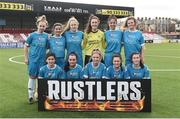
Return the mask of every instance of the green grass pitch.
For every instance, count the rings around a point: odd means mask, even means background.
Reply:
[[[18,118],[22,117],[31,118],[29,117],[54,118],[56,117],[61,118],[65,117],[68,118],[74,117],[83,118],[93,118],[97,117],[102,118],[100,117],[111,118],[118,118],[122,117],[127,118],[140,118],[163,117],[171,117],[177,118],[175,117],[180,117],[180,44],[173,43],[171,44],[146,44],[145,57],[145,62],[152,71],[150,73],[152,81],[152,113],[136,113],[130,112],[132,113],[124,112],[38,112],[37,107],[37,103],[29,105],[27,101],[27,84],[28,78],[26,65],[18,64],[8,61],[10,57],[19,55],[23,55],[23,49],[0,49],[0,118],[6,117],[11,118],[9,117],[14,117]],[[23,61],[24,57],[20,57],[13,60],[19,61]],[[172,70],[170,71],[163,71],[165,70]]]

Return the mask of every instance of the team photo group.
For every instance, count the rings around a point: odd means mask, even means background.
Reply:
[[[30,104],[37,100],[38,96],[37,91],[37,79],[57,79],[61,80],[70,79],[80,79],[84,80],[97,79],[102,79],[106,80],[111,79],[115,79],[119,80],[124,79],[150,79],[150,76],[148,68],[145,64],[144,57],[144,38],[141,32],[135,28],[137,24],[135,17],[128,17],[125,22],[124,26],[124,30],[120,30],[116,28],[117,24],[117,20],[116,16],[112,15],[108,16],[107,23],[108,29],[104,32],[99,29],[100,19],[96,16],[92,15],[90,16],[85,29],[83,32],[79,30],[79,24],[78,20],[74,17],[69,18],[66,25],[59,23],[55,23],[52,27],[52,34],[45,33],[45,31],[48,26],[48,21],[44,15],[38,17],[36,22],[37,30],[31,33],[30,34],[25,42],[24,48],[25,60],[25,64],[27,64],[28,70],[28,100]],[[124,54],[125,61],[122,60],[121,54]],[[122,53],[122,49],[124,49],[124,53]]]

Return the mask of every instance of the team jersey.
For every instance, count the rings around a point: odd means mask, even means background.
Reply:
[[[83,38],[83,32],[79,31],[75,32],[67,31],[64,33],[64,35],[66,42],[67,56],[72,52],[75,52],[77,55],[77,63],[81,65],[81,66],[83,65],[82,54],[82,49],[81,45]]]
[[[65,38],[62,36],[57,37],[53,36],[49,38],[51,39],[48,40],[48,45],[51,53],[52,51],[53,55],[54,53],[57,58],[58,58],[62,57],[60,58],[64,58],[65,54]]]
[[[52,68],[49,68],[48,65],[44,65],[44,66],[40,68],[39,75],[38,77],[41,79],[65,79],[65,73],[59,66],[55,64],[56,65]]]
[[[90,63],[88,63],[85,67],[83,72],[84,74],[83,73],[83,78],[94,79],[98,79],[105,78],[105,74],[106,68],[104,64],[103,63],[99,63],[97,67],[94,67],[91,61]]]
[[[131,63],[131,59],[130,57],[133,52],[139,52],[140,54],[143,44],[144,46],[144,37],[143,37],[141,32],[137,30],[136,31],[132,31],[126,30],[123,35],[124,50],[126,62],[126,65]]]
[[[106,44],[105,53],[119,53],[119,55],[121,51],[122,37],[122,32],[119,30],[109,30],[105,32],[105,38]]]
[[[133,64],[130,64],[126,66],[125,71],[125,79],[150,79],[149,71],[146,65],[144,65],[144,68],[141,68],[141,67],[137,69],[134,68]]]
[[[83,76],[82,72],[82,68],[79,64],[75,64],[77,65],[73,68],[71,68],[67,71],[66,75],[67,79],[82,79],[82,74]]]
[[[115,70],[113,65],[112,65],[108,67],[106,71],[106,79],[124,79],[124,68],[122,67],[119,68],[119,70]]]
[[[43,32],[44,33],[40,33],[34,32],[32,33],[28,36],[28,37],[26,41],[26,45],[29,47],[28,58],[29,62],[44,62],[46,53],[48,38],[48,34]]]
[[[91,56],[91,54],[94,48],[95,49],[99,49],[101,52],[104,48],[105,50],[105,44],[104,33],[100,30],[96,31],[98,32],[90,32],[89,34],[85,33],[84,34],[84,38],[82,44],[83,50],[85,47],[85,55]]]

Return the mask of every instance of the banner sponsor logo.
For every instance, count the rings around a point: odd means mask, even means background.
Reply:
[[[50,111],[104,111],[118,111],[149,112],[151,111],[151,80],[53,80],[39,79],[38,82],[38,92],[39,96],[38,109],[41,111],[45,111],[43,110]]]

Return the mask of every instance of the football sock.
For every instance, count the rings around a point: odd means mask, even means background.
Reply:
[[[34,88],[34,83],[35,79],[33,79],[29,78],[28,85],[28,94],[29,98],[33,98]]]

